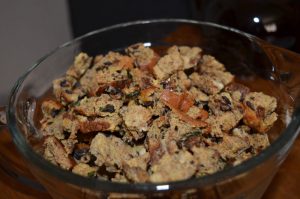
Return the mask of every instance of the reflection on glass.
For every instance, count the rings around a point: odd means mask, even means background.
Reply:
[[[245,0],[241,1],[237,0],[194,0],[195,11],[194,16],[199,20],[209,21],[233,27],[255,35],[271,43],[281,47],[287,48],[300,53],[300,1],[290,0]]]

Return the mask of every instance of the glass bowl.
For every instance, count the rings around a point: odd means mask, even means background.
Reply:
[[[210,23],[179,19],[162,19],[158,20],[139,21],[121,24],[93,31],[59,47],[42,58],[19,79],[12,90],[7,111],[7,121],[14,143],[26,160],[30,171],[45,188],[53,198],[120,198],[124,197],[135,198],[139,197],[187,198],[260,198],[266,189],[279,167],[286,157],[293,143],[299,132],[298,128],[300,120],[299,112],[300,66],[300,56],[291,52],[271,45],[253,36],[228,27]],[[63,75],[72,63],[75,55],[82,51],[94,55],[112,50],[121,50],[128,46],[141,41],[146,45],[154,47],[177,45],[200,46],[206,54],[211,54],[224,63],[228,70],[237,76],[237,81],[244,83],[253,90],[264,92],[277,98],[279,119],[269,133],[272,144],[257,156],[237,166],[226,169],[217,173],[199,178],[167,183],[155,184],[146,183],[136,184],[125,184],[82,177],[61,169],[45,160],[36,151],[33,143],[37,143],[40,138],[38,131],[38,121],[36,120],[42,100],[51,87],[53,80]]]

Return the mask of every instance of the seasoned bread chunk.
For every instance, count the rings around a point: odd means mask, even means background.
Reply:
[[[277,102],[275,98],[264,94],[260,92],[249,92],[245,97],[244,102],[245,110],[245,114],[243,119],[246,125],[247,125],[253,128],[259,132],[264,133],[268,131],[272,126],[273,124],[277,119],[277,114],[274,112],[277,106]]]
[[[183,69],[184,63],[182,58],[179,52],[177,51],[169,51],[169,53],[161,58],[154,67],[153,69],[155,77],[159,80],[164,80],[168,78],[171,74],[175,72]]]
[[[66,74],[73,77],[77,79],[81,77],[87,70],[90,66],[92,61],[92,57],[90,57],[85,53],[80,53],[75,57],[74,64],[67,70]]]
[[[163,182],[180,180],[187,179],[193,176],[196,171],[196,165],[194,161],[193,163],[193,157],[189,152],[185,151],[180,151],[180,152],[176,154],[176,153],[172,155],[166,154],[156,163],[158,164],[154,164],[151,169],[150,182],[160,183]]]
[[[115,52],[111,51],[106,54],[100,54],[93,57],[83,53],[78,54],[64,76],[53,81],[53,98],[49,97],[40,106],[42,115],[40,131],[43,139],[43,156],[50,162],[64,169],[85,177],[124,183],[160,183],[190,179],[212,174],[231,166],[240,164],[259,153],[270,145],[268,134],[276,121],[278,116],[276,112],[277,104],[276,98],[260,92],[253,91],[245,85],[239,84],[235,77],[226,66],[214,57],[205,53],[200,47],[192,46],[151,47],[146,43],[138,43],[129,46],[123,51]]]
[[[68,170],[72,168],[75,164],[74,160],[69,157],[62,144],[58,139],[52,136],[45,138],[44,146],[44,148],[45,146],[44,157],[48,160],[64,169]]]
[[[128,47],[126,50],[127,53],[133,58],[135,63],[141,70],[153,73],[153,68],[156,64],[158,61],[160,57],[159,56],[155,51],[150,48],[145,47],[144,44],[140,43],[139,43]]]

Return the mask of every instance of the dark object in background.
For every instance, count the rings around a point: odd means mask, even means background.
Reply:
[[[199,20],[209,21],[233,27],[255,35],[275,45],[283,47],[300,53],[300,0],[194,0],[195,5],[194,14],[195,18]]]
[[[124,22],[144,19],[167,18],[179,18],[194,19],[204,21],[208,21],[233,27],[255,35],[271,43],[300,53],[300,0],[165,0],[161,1],[149,0],[145,1],[137,0],[126,1],[122,0],[98,1],[75,1],[69,0],[69,5],[73,34],[74,38],[90,31],[111,25]]]
[[[164,0],[160,1],[154,0],[117,0],[101,1],[97,0],[85,1],[79,1],[69,0],[69,6],[71,19],[71,23],[73,31],[73,36],[76,37],[88,32],[104,27],[120,23],[131,21],[146,19],[169,18],[185,18],[189,19],[192,18],[192,11],[193,1],[179,0]]]

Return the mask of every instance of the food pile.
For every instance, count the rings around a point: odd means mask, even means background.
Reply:
[[[234,82],[234,75],[227,71],[223,64],[210,55],[204,54],[201,48],[197,47],[177,46],[170,47],[163,55],[159,55],[152,49],[140,43],[128,47],[123,54],[116,52],[91,57],[84,53],[78,54],[75,58],[73,65],[69,68],[64,76],[53,81],[53,92],[56,99],[43,101],[41,109],[44,117],[41,121],[41,131],[44,137],[44,157],[54,164],[79,175],[119,182],[153,182],[153,183],[182,180],[211,174],[230,166],[236,165],[258,154],[269,145],[267,132],[278,118],[275,112],[277,105],[276,99],[263,93],[252,91],[247,87]]]

